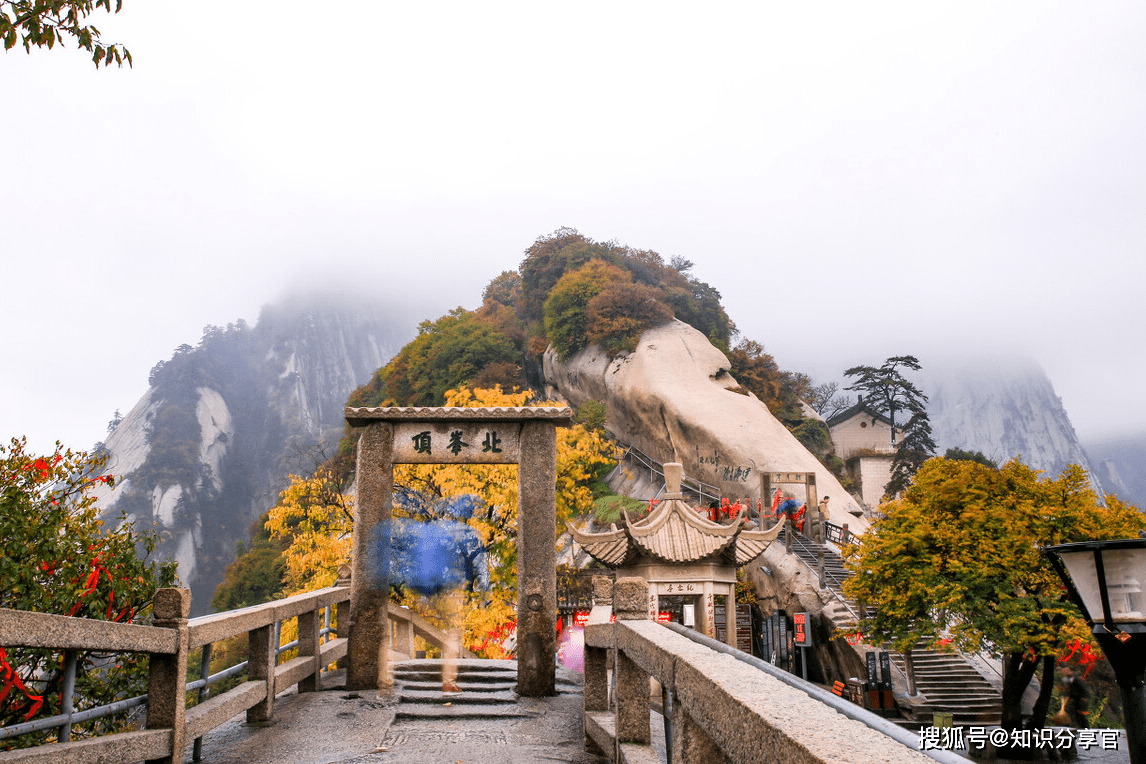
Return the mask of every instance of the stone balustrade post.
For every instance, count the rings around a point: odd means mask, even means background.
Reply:
[[[152,760],[148,764],[182,764],[185,741],[185,704],[189,633],[188,624],[191,596],[188,588],[165,588],[157,591],[154,597],[152,622],[154,626],[175,629],[178,635],[178,646],[176,654],[151,654],[149,661],[148,700],[146,729],[172,729],[172,752],[170,756]]]
[[[605,711],[609,709],[608,684],[608,649],[600,647],[595,647],[585,644],[583,699],[585,711]],[[593,576],[593,603],[595,607],[612,605],[612,580],[605,576]]]
[[[674,764],[711,764],[728,761],[727,757],[712,740],[705,729],[679,704],[674,704],[674,716],[672,724],[672,747]]]
[[[792,554],[792,538],[794,530],[789,516],[785,515],[784,523],[785,549],[786,554]]]
[[[259,703],[246,710],[247,724],[256,724],[270,721],[272,717],[275,693],[275,669],[277,662],[276,628],[274,623],[249,631],[248,636],[248,675],[251,681],[265,680],[267,691],[266,697]]]
[[[404,655],[411,659],[415,658],[415,635],[412,620],[391,619],[391,626],[393,633],[393,651]]]
[[[348,600],[334,605],[332,614],[333,638],[347,637],[349,630],[347,623],[350,617],[350,604]],[[351,585],[352,569],[348,564],[339,565],[335,587],[347,587]],[[335,665],[339,669],[347,669],[348,659],[344,657],[338,660]]]
[[[300,680],[297,687],[299,692],[314,692],[320,690],[320,677],[322,666],[320,656],[320,637],[321,623],[318,610],[299,613],[298,622],[299,656],[313,656],[313,673]]]
[[[648,744],[651,739],[649,704],[650,683],[648,674],[629,658],[620,647],[615,647],[616,695],[615,727],[617,744],[616,761],[620,761],[620,743],[633,743]],[[625,621],[649,619],[648,606],[649,588],[645,579],[637,577],[617,580],[613,589],[613,608],[618,624]]]
[[[843,523],[841,530],[841,545],[849,543],[850,539],[850,535],[848,523]]]

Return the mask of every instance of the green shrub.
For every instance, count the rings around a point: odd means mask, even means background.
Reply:
[[[585,347],[588,343],[587,328],[588,324],[587,309],[589,302],[607,286],[616,282],[631,285],[631,275],[622,269],[599,259],[592,259],[581,267],[562,276],[553,288],[545,302],[543,311],[546,336],[563,360]]]
[[[593,506],[595,519],[600,524],[605,525],[618,522],[622,511],[627,511],[631,513],[641,513],[647,511],[648,507],[647,502],[618,495],[612,494],[600,498],[595,501]]]

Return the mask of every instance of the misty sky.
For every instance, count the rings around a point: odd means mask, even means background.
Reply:
[[[1146,5],[1139,3],[724,4],[703,10],[696,3],[341,3],[327,16],[323,4],[256,0],[216,5],[126,0],[122,14],[96,18],[106,40],[128,44],[136,67],[98,71],[73,48],[0,54],[0,437],[27,434],[33,447],[92,446],[117,408],[126,413],[145,390],[148,370],[182,343],[196,344],[205,325],[256,319],[259,306],[301,285],[344,285],[407,298],[405,310],[434,318],[451,305],[477,306],[483,284],[518,263],[533,239],[561,227],[695,261],[694,275],[714,285],[743,334],[763,343],[783,367],[831,380],[847,367],[909,352],[921,357],[999,346],[1033,354],[1047,370],[1082,438],[1146,430],[1142,240],[1146,221],[1146,45]]]

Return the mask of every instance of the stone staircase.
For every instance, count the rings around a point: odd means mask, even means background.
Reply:
[[[917,690],[922,697],[917,703],[914,698],[908,698],[912,715],[927,720],[934,712],[950,712],[956,725],[999,723],[1002,711],[1001,693],[959,654],[915,648],[912,652]],[[891,658],[896,667],[906,673],[905,656],[892,652]]]
[[[905,714],[929,722],[932,714],[938,712],[952,713],[955,724],[970,724],[997,723],[1002,713],[1001,691],[983,676],[964,655],[923,649],[912,650],[917,696],[896,696]],[[812,572],[818,572],[822,551],[825,584],[835,595],[823,611],[838,631],[845,634],[856,632],[859,606],[844,596],[842,584],[850,575],[837,553],[799,533],[793,533],[791,549]],[[894,666],[906,676],[905,657],[893,652],[890,656]],[[783,533],[776,543],[786,543]]]
[[[516,689],[517,679],[517,661],[476,659],[465,659],[458,661],[457,685],[461,692],[457,694],[442,693],[442,659],[420,659],[399,662],[394,665],[395,696],[397,700],[394,720],[461,719],[480,719],[530,717],[535,714],[527,704],[520,703]],[[559,669],[556,680],[558,693],[580,693],[580,685]]]
[[[580,676],[558,666],[556,676],[556,697],[520,697],[516,691],[518,662],[468,658],[457,661],[457,684],[460,692],[447,694],[442,691],[442,659],[401,660],[393,663],[394,692],[385,694],[385,714],[373,729],[385,731],[373,754],[389,754],[378,758],[373,755],[343,759],[347,764],[380,761],[400,761],[404,764],[442,764],[446,762],[511,762],[534,763],[560,761],[572,764],[605,764],[605,760],[585,751],[581,723],[582,705]]]
[[[395,694],[398,701],[394,720],[412,719],[501,718],[528,715],[517,702],[517,664],[513,661],[466,659],[458,661],[457,683],[461,694],[444,694],[442,686],[442,659],[422,659],[399,662],[394,667]]]

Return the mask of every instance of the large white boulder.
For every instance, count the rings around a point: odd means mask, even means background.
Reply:
[[[612,360],[595,345],[562,362],[551,347],[544,356],[545,384],[574,406],[593,399],[605,402],[608,414],[607,427],[618,437],[661,463],[682,462],[686,475],[721,488],[726,497],[761,499],[763,472],[815,472],[819,498],[829,496],[830,522],[847,523],[853,532],[862,532],[867,527],[859,506],[834,477],[769,411],[757,398],[741,388],[729,372],[730,361],[697,330],[679,320],[645,331],[635,351]],[[785,489],[803,499],[797,485],[780,485]]]

